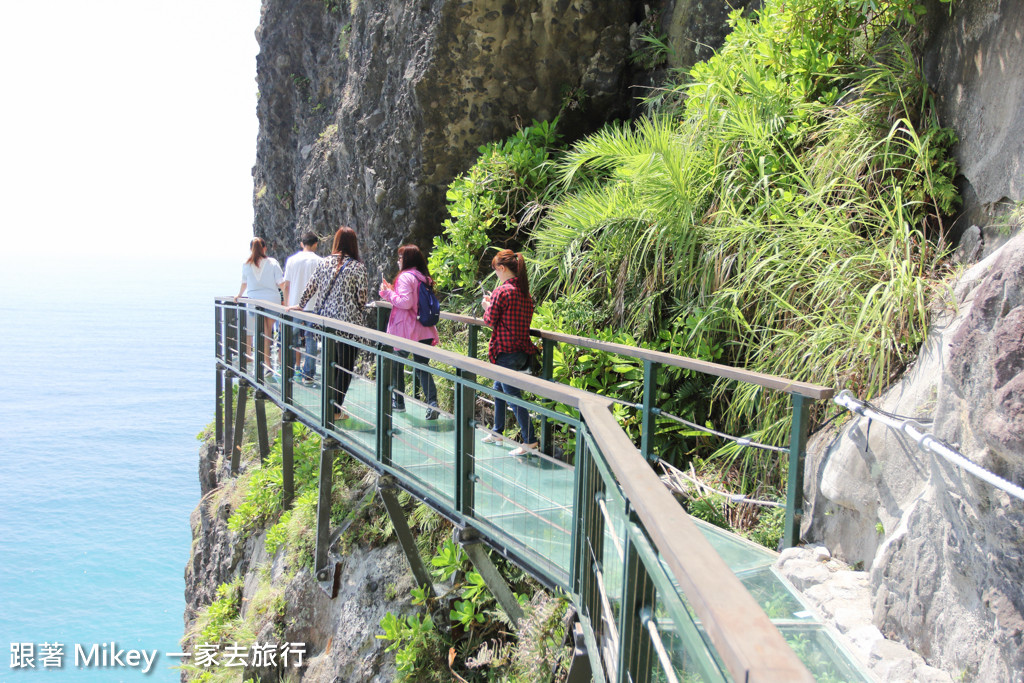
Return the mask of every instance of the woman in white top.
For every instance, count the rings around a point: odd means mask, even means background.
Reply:
[[[250,243],[251,254],[242,267],[242,283],[238,294],[233,298],[237,302],[243,294],[247,294],[247,298],[265,301],[281,305],[281,284],[284,280],[283,272],[277,260],[266,255],[266,244],[262,238],[256,237]],[[273,330],[273,320],[264,317],[264,359],[268,366],[271,364],[270,349]],[[248,314],[247,319],[247,351],[252,348],[253,333],[255,324],[255,314]]]

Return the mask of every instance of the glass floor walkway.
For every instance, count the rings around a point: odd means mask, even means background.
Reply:
[[[513,547],[559,585],[566,587],[570,563],[575,467],[547,456],[512,457],[509,453],[516,443],[491,444],[481,441],[488,432],[477,427],[475,434],[474,473],[475,477],[474,522],[511,541]],[[727,531],[694,519],[702,533],[763,609],[817,680],[834,681],[871,681],[869,677],[785,579],[773,567],[778,554]],[[456,436],[453,417],[442,413],[440,420],[425,420],[425,405],[406,398],[407,412],[392,414],[391,468],[435,500],[454,510]],[[343,408],[349,416],[336,422],[343,448],[376,460],[376,383],[356,375],[351,384]],[[312,422],[320,422],[321,389],[295,382],[291,386],[293,411]],[[280,399],[280,381],[264,385],[266,389]],[[692,611],[697,626],[711,653],[715,651]],[[610,587],[620,585],[622,578],[609,575],[606,582]],[[613,588],[607,597],[614,604],[620,597]],[[609,549],[617,540],[605,533]]]

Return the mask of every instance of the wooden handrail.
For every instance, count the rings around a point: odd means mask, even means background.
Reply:
[[[248,299],[248,304],[267,311],[282,320],[303,322],[418,355],[521,388],[572,407],[579,411],[626,498],[697,615],[731,675],[738,681],[779,683],[813,681],[813,677],[785,641],[782,635],[673,497],[611,414],[611,400],[569,386],[541,379],[479,360],[368,328],[305,312],[289,311],[282,306]],[[220,304],[233,304],[231,297],[216,298]]]
[[[531,335],[538,338],[611,353],[618,355],[691,370],[718,377],[758,385],[766,388],[804,396],[815,400],[829,398],[834,395],[835,389],[725,365],[653,350],[535,328],[531,328]],[[487,326],[482,319],[470,316],[450,313],[442,311],[440,318],[468,325]],[[369,307],[391,308],[391,303],[380,301],[370,303]]]

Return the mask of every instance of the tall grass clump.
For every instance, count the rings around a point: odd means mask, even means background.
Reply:
[[[725,351],[721,361],[758,371],[873,395],[885,388],[911,359],[927,332],[927,303],[942,271],[946,251],[943,222],[959,201],[953,185],[952,132],[939,126],[914,48],[913,24],[921,9],[907,1],[865,3],[854,0],[767,0],[762,10],[747,18],[737,11],[730,16],[731,32],[718,54],[677,77],[649,98],[649,114],[635,122],[612,125],[576,144],[559,163],[560,180],[568,190],[533,233],[538,289],[551,299],[587,297],[601,325],[621,326],[640,339],[655,341],[679,317],[700,317],[702,334],[710,332]],[[721,383],[715,387],[718,416],[729,431],[784,445],[789,427],[789,397],[750,386]],[[708,464],[778,486],[784,481],[783,462],[735,448],[720,450]]]

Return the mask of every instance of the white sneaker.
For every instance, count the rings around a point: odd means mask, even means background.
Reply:
[[[482,442],[489,444],[499,444],[503,442],[503,437],[495,433],[489,433],[483,437]]]

